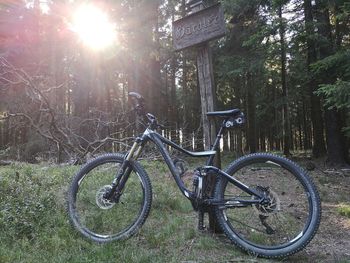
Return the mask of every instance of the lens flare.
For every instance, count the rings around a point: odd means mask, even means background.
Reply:
[[[112,45],[116,40],[117,37],[115,24],[111,23],[108,18],[107,14],[105,13],[97,7],[90,4],[86,4],[78,7],[74,14],[72,19],[71,28],[79,37],[82,42],[87,46],[95,50],[100,50]]]

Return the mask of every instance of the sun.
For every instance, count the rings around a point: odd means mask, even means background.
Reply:
[[[87,46],[94,50],[101,50],[114,44],[116,41],[117,36],[115,24],[109,21],[107,14],[97,7],[91,4],[85,4],[78,7],[74,13],[72,19],[71,25],[71,29],[77,34],[82,42]]]

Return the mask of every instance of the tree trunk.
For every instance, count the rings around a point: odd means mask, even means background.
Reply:
[[[330,110],[328,108],[325,112],[326,125],[327,143],[328,154],[327,163],[328,165],[337,167],[338,166],[342,166],[346,164],[344,156],[345,151],[343,143],[341,139],[341,127],[339,124],[340,122],[339,117],[339,113],[334,109]]]
[[[283,134],[284,146],[283,151],[284,155],[289,156],[291,147],[291,132],[289,108],[289,103],[288,90],[286,78],[286,55],[285,32],[285,26],[283,21],[282,10],[282,5],[279,5],[278,9],[278,13],[280,22],[279,27],[280,42],[281,50],[280,48],[281,62],[281,80],[283,96],[284,103],[283,104]]]
[[[191,98],[189,89],[188,84],[188,74],[187,57],[187,53],[186,51],[182,51],[182,70],[183,74],[182,76],[182,80],[183,98],[184,96],[183,105],[183,126],[185,129],[184,131],[185,135],[188,131],[192,131],[194,127],[190,127],[191,119]],[[186,16],[186,0],[182,0],[181,3],[181,16],[184,17]]]
[[[334,109],[331,110],[327,108],[325,110],[326,136],[327,136],[327,160],[330,165],[335,166],[342,166],[346,164],[346,159],[344,155],[345,150],[342,138],[341,127],[341,118],[340,113]],[[325,43],[321,43],[319,46],[320,59],[326,58],[328,56],[334,53],[332,42],[332,36],[329,10],[326,1],[322,0],[316,0],[317,12],[316,12],[318,32],[324,39],[326,39]],[[335,79],[330,79],[328,75],[323,79],[322,83],[331,83],[335,81]]]
[[[317,61],[316,44],[313,36],[315,33],[313,15],[312,5],[311,0],[304,0],[304,5],[305,27],[307,36],[312,36],[307,38],[307,62],[308,72],[311,77],[308,83],[310,100],[312,129],[313,141],[312,149],[313,155],[316,158],[325,155],[326,151],[324,136],[324,129],[323,124],[322,109],[320,99],[314,92],[317,90],[318,86],[316,79],[312,75],[310,68],[310,65]]]
[[[3,121],[0,121],[0,150],[4,149],[5,147],[5,139],[4,141],[5,128],[3,124]]]
[[[256,95],[256,91],[252,78],[252,73],[247,73],[246,76],[246,81],[248,89],[247,94],[247,109],[248,131],[248,146],[251,153],[255,153],[256,152],[257,144],[256,137],[257,139],[256,132],[256,101],[255,97]]]
[[[152,94],[150,102],[152,106],[151,111],[158,117],[161,112],[161,76],[160,53],[160,47],[161,49],[160,40],[159,23],[158,19],[159,7],[159,0],[151,1],[150,0],[152,16],[153,24],[153,34],[154,34],[153,38],[154,54],[150,59],[150,74],[151,78],[150,83],[150,89],[152,90]]]
[[[230,132],[230,136],[232,141],[231,147],[231,151],[235,151],[235,152],[238,156],[242,156],[243,154],[243,137],[241,129],[237,129]],[[236,77],[233,81],[234,92],[236,96],[235,100],[233,101],[231,106],[233,107],[237,107],[242,110],[242,106],[241,99],[242,98],[241,87],[242,81],[239,80],[241,79]],[[234,85],[234,83],[238,84],[239,85]]]
[[[176,132],[177,128],[178,112],[177,106],[176,85],[176,58],[174,53],[173,56],[171,60],[171,67],[170,72],[171,70],[170,81],[170,111],[171,131],[171,140],[172,140],[178,143],[178,140]]]

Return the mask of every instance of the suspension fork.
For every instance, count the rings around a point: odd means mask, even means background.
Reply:
[[[137,159],[139,156],[143,148],[143,144],[141,140],[137,139],[133,144],[131,149],[127,155],[126,156],[116,176],[111,185],[111,190],[106,193],[105,198],[108,199],[114,198],[112,200],[117,202],[128,179],[132,170],[132,168],[130,164],[130,160],[133,158],[133,159]]]

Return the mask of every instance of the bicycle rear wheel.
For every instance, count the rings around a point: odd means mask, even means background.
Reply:
[[[266,204],[239,205],[235,200],[253,200],[257,198],[250,195],[240,189],[223,178],[218,181],[215,188],[215,198],[226,200],[225,205],[214,207],[219,224],[228,238],[241,248],[255,255],[264,257],[273,258],[285,257],[301,250],[311,241],[319,226],[321,214],[320,199],[315,186],[304,170],[291,161],[271,154],[259,153],[242,157],[231,164],[226,171],[239,181],[269,198],[270,202]]]
[[[68,210],[71,221],[74,227],[85,236],[97,242],[105,242],[127,238],[135,233],[142,225],[145,221],[149,213],[152,199],[152,191],[149,178],[143,168],[135,162],[131,162],[132,170],[123,190],[120,198],[118,202],[114,202],[104,199],[103,194],[110,189],[110,186],[124,160],[124,156],[120,154],[108,154],[99,157],[84,165],[74,178],[68,193]]]

